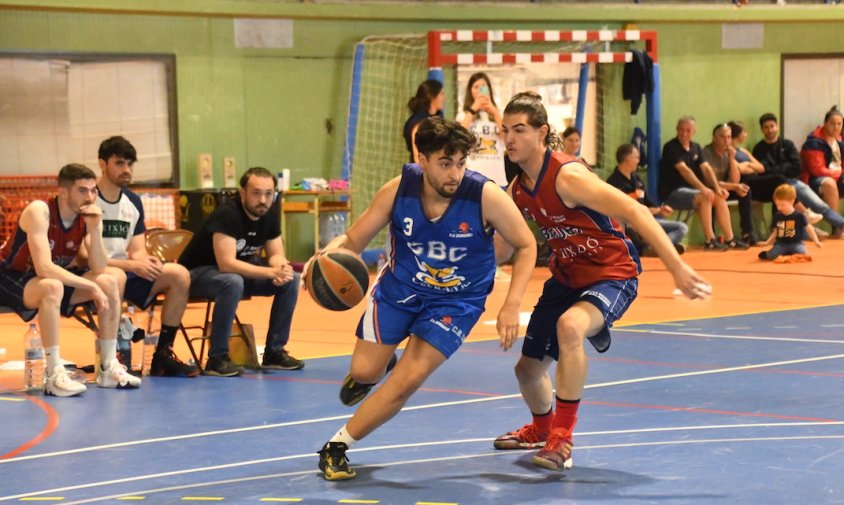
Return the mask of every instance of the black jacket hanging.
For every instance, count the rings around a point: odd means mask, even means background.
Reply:
[[[632,50],[633,57],[632,61],[625,64],[622,85],[623,99],[631,101],[631,114],[635,115],[637,113],[642,101],[642,94],[654,91],[653,72],[653,62],[647,53],[637,50]]]

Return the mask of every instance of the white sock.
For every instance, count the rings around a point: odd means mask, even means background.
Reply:
[[[116,339],[99,339],[100,353],[102,368],[105,369],[109,366],[110,362],[114,359],[116,359],[117,341]]]
[[[44,351],[45,351],[46,366],[47,368],[48,374],[52,374],[55,367],[61,364],[61,360],[59,350],[59,345],[45,347]]]
[[[330,442],[341,442],[345,443],[350,449],[354,443],[357,442],[347,431],[346,424],[330,439]]]

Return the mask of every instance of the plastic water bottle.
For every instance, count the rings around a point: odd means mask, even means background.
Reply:
[[[147,332],[144,337],[142,373],[145,376],[150,375],[152,361],[159,339],[160,325],[155,315],[154,307],[151,306],[148,313],[148,321]]]
[[[24,375],[24,387],[26,392],[32,394],[44,391],[45,377],[45,371],[44,352],[40,334],[35,323],[31,323],[27,331],[24,336],[25,362]]]
[[[383,253],[379,255],[377,265],[377,271],[380,273],[386,264],[386,257],[384,253]]]
[[[132,365],[131,340],[135,328],[134,321],[134,306],[129,306],[127,310],[127,315],[121,317],[120,324],[118,329],[117,350],[117,355],[121,363],[131,370]]]

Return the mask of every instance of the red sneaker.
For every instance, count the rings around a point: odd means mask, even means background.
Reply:
[[[495,448],[501,450],[512,450],[542,448],[546,443],[547,434],[539,432],[535,424],[530,423],[517,430],[509,432],[495,439],[494,444]]]
[[[552,470],[561,471],[573,468],[573,461],[571,455],[573,444],[571,431],[559,428],[553,430],[549,435],[546,443],[542,449],[533,456],[531,463]]]

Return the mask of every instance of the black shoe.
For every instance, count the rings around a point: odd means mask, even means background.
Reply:
[[[729,249],[747,250],[750,246],[746,242],[734,238],[724,243]]]
[[[203,372],[204,375],[226,377],[238,376],[243,372],[243,368],[231,362],[229,355],[225,353],[225,355],[209,357]]]
[[[323,477],[327,480],[347,480],[356,477],[356,472],[348,466],[349,461],[345,454],[349,447],[344,442],[328,442],[319,452],[319,468],[323,473]]]
[[[342,403],[347,406],[352,406],[364,399],[375,384],[365,384],[357,383],[352,377],[350,373],[345,378],[339,394],[339,397]],[[391,371],[395,366],[398,358],[394,352],[386,368],[385,375]]]
[[[158,349],[154,354],[152,360],[150,374],[154,376],[179,377],[195,377],[199,375],[199,371],[197,367],[182,362],[175,354],[171,348]]]
[[[768,260],[767,251],[762,251],[758,254],[758,258],[761,260]]]
[[[752,247],[757,246],[758,242],[753,234],[747,233],[749,234],[743,234],[742,237],[742,241],[749,245],[748,246]]]
[[[285,370],[298,370],[304,368],[305,362],[289,355],[283,348],[280,352],[276,352],[270,349],[264,351],[262,362],[262,368]]]
[[[706,251],[714,251],[723,252],[727,250],[727,246],[714,239],[705,242],[703,249]]]
[[[685,246],[681,243],[677,243],[673,244],[675,249],[678,254],[679,255],[680,255],[684,254],[686,250]]]

